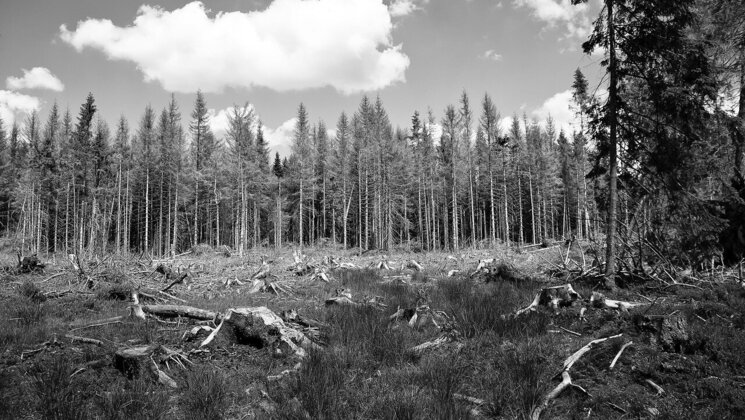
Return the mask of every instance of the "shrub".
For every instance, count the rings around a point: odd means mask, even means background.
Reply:
[[[44,302],[47,299],[43,292],[39,289],[37,285],[27,280],[22,283],[19,287],[19,293],[33,302],[38,303]]]

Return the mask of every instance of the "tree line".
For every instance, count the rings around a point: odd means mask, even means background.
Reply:
[[[324,121],[314,121],[303,104],[298,105],[290,157],[271,156],[256,111],[248,104],[231,108],[227,133],[218,139],[211,130],[206,100],[200,91],[187,118],[174,99],[160,112],[147,106],[135,127],[122,117],[112,129],[99,115],[92,93],[86,99],[75,117],[54,105],[45,120],[33,112],[23,124],[0,128],[0,230],[20,238],[27,249],[42,251],[146,252],[152,255],[173,255],[201,243],[234,248],[242,254],[247,247],[335,243],[347,248],[378,249],[457,250],[466,247],[533,244],[554,240],[606,238],[606,270],[612,274],[617,260],[641,271],[664,256],[689,265],[718,256],[723,262],[743,257],[745,230],[745,6],[734,0],[605,0],[591,35],[582,48],[588,53],[603,51],[607,76],[600,90],[590,86],[579,69],[568,80],[579,125],[570,132],[560,131],[549,117],[545,122],[514,114],[510,128],[499,125],[502,118],[488,93],[473,101],[465,92],[437,116],[432,110],[412,111],[410,126],[393,128],[381,97],[364,97],[353,114],[341,113],[330,131]],[[740,103],[737,112],[727,112],[726,102]]]
[[[264,245],[334,243],[362,249],[404,247],[411,249],[453,249],[497,243],[534,243],[570,235],[589,236],[597,227],[597,210],[585,177],[588,157],[583,136],[574,132],[572,141],[549,120],[542,122],[515,115],[510,130],[500,128],[501,117],[488,94],[483,96],[475,112],[465,91],[456,105],[447,106],[438,122],[431,109],[425,117],[414,111],[410,127],[393,129],[381,99],[365,97],[351,117],[341,112],[331,136],[323,121],[312,122],[303,103],[298,107],[290,157],[270,156],[262,126],[251,105],[235,106],[228,113],[228,128],[223,138],[216,138],[211,129],[205,96],[199,92],[186,124],[175,98],[159,113],[147,106],[135,128],[122,116],[113,130],[99,115],[94,96],[89,94],[75,118],[53,105],[45,121],[33,111],[23,124],[0,130],[3,184],[0,199],[0,229],[21,239],[27,249],[43,251],[147,252],[154,255],[174,254],[202,243],[241,250]],[[578,70],[575,83],[578,104],[587,100],[587,81]]]

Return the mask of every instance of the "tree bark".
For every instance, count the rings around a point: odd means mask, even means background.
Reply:
[[[606,286],[612,289],[616,289],[615,276],[615,269],[616,245],[615,240],[617,220],[617,203],[618,199],[617,182],[617,100],[617,93],[618,80],[615,45],[614,15],[613,14],[614,0],[606,0],[608,36],[609,42],[609,70],[610,74],[609,97],[609,162],[609,204],[606,231],[606,253],[605,282]]]

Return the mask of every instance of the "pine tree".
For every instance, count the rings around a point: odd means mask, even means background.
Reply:
[[[310,133],[310,129],[307,112],[304,105],[301,103],[298,108],[292,145],[292,149],[293,155],[297,158],[298,168],[298,176],[299,190],[297,220],[299,243],[301,249],[304,243],[304,230],[307,225],[304,222],[305,216],[304,201],[307,200],[307,190],[313,183],[313,173],[314,169]]]

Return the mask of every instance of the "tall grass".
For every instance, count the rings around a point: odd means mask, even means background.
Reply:
[[[470,338],[476,337],[488,332],[504,337],[530,336],[544,333],[549,322],[549,318],[545,315],[540,313],[533,313],[517,318],[512,315],[526,300],[530,293],[527,284],[523,286],[510,282],[495,282],[487,284],[476,284],[465,278],[456,278],[440,281],[433,296],[433,306],[444,311],[453,317],[459,330],[465,337]]]
[[[182,396],[183,405],[186,419],[192,419],[217,420],[222,419],[226,408],[226,404],[228,388],[226,379],[223,373],[218,370],[205,367],[199,367],[189,372],[186,378],[186,389]]]

